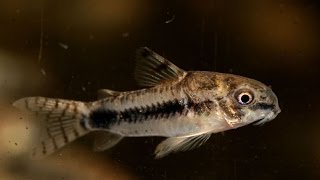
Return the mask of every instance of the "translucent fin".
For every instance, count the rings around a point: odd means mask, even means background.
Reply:
[[[33,149],[32,158],[35,159],[40,159],[46,156],[51,154],[65,145],[70,142],[84,135],[89,132],[83,123],[89,111],[83,102],[79,102],[66,100],[45,98],[43,97],[30,97],[21,99],[13,103],[13,106],[25,111],[31,112],[38,121],[40,122],[35,124],[39,124],[41,131],[41,140],[37,147]]]
[[[166,81],[170,81],[179,80],[183,78],[187,73],[187,72],[181,69],[172,63],[161,56],[157,54],[151,50],[145,47],[138,49],[137,52],[136,61],[135,78],[139,85],[150,87],[150,86],[154,86]]]
[[[98,90],[98,99],[102,99],[113,96],[116,96],[120,94],[120,92],[115,91],[107,89],[102,89]]]
[[[200,146],[206,142],[210,137],[212,135],[209,133],[205,133],[207,134],[196,135],[198,136],[179,137],[174,137],[168,138],[160,143],[157,147],[155,151],[155,158],[161,158],[167,155],[172,152],[183,151],[190,150]]]
[[[112,147],[122,140],[123,138],[123,136],[116,134],[105,131],[97,131],[99,132],[95,132],[95,136],[94,147],[94,151],[103,151]]]

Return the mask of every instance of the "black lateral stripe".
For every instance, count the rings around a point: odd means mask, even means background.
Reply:
[[[89,122],[91,127],[94,128],[107,128],[112,124],[116,123],[118,119],[119,119],[116,111],[106,110],[108,109],[99,108],[99,109],[92,111],[89,116],[90,120]],[[84,120],[82,123],[81,121],[82,126],[85,126]]]
[[[177,115],[185,114],[189,111],[196,111],[199,115],[204,109],[202,108],[200,112],[200,107],[202,107],[208,103],[207,101],[197,104],[188,99],[183,99],[179,101],[178,99],[174,99],[174,100],[161,103],[153,104],[143,107],[137,107],[126,109],[120,112],[118,112],[113,110],[109,110],[102,108],[92,111],[90,115],[89,114],[90,120],[90,124],[92,128],[108,128],[112,125],[116,124],[116,123],[120,124],[122,122],[134,123],[139,122],[150,119],[157,120],[155,119],[163,118],[167,119],[173,115]]]

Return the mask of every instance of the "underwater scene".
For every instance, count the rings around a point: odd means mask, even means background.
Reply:
[[[0,0],[0,179],[64,180],[83,179],[114,179],[118,180],[145,179],[215,179],[219,180],[266,179],[320,179],[320,118],[317,114],[320,110],[320,79],[320,3],[315,0],[259,0],[228,1],[218,0],[186,1],[109,0],[81,1],[23,0]]]

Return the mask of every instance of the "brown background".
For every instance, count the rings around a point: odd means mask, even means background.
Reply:
[[[320,179],[320,145],[319,92],[320,58],[319,45],[320,35],[319,17],[320,3],[316,0],[299,1],[295,0],[244,0],[240,1],[230,0],[173,1],[167,0],[152,1],[144,0],[95,0],[91,1],[81,0],[64,1],[60,0],[0,0],[0,133],[0,175],[7,178],[34,179],[50,178],[55,179],[97,178],[124,179],[280,179],[291,178]],[[94,153],[91,149],[93,137],[84,137],[68,146],[54,155],[42,161],[29,161],[26,156],[31,128],[10,107],[10,103],[17,99],[28,96],[44,96],[88,101],[96,99],[96,90],[103,88],[118,90],[131,90],[139,88],[133,80],[134,53],[137,47],[146,46],[166,57],[184,70],[206,70],[233,73],[254,78],[272,86],[279,99],[282,112],[276,119],[261,127],[251,125],[235,130],[215,135],[202,147],[188,152],[174,154],[160,160],[154,160],[152,155],[155,147],[163,138],[127,138],[114,148],[103,153]]]

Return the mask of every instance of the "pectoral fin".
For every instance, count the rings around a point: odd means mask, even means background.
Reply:
[[[157,147],[155,151],[155,158],[161,158],[167,155],[172,152],[183,151],[185,151],[193,149],[200,146],[206,142],[210,137],[212,135],[209,133],[205,133],[207,134],[195,135],[197,136],[178,137],[174,137],[168,138],[160,143]]]
[[[123,136],[105,131],[97,131],[99,132],[95,132],[94,150],[95,151],[103,151],[112,147],[122,140],[123,138]]]

